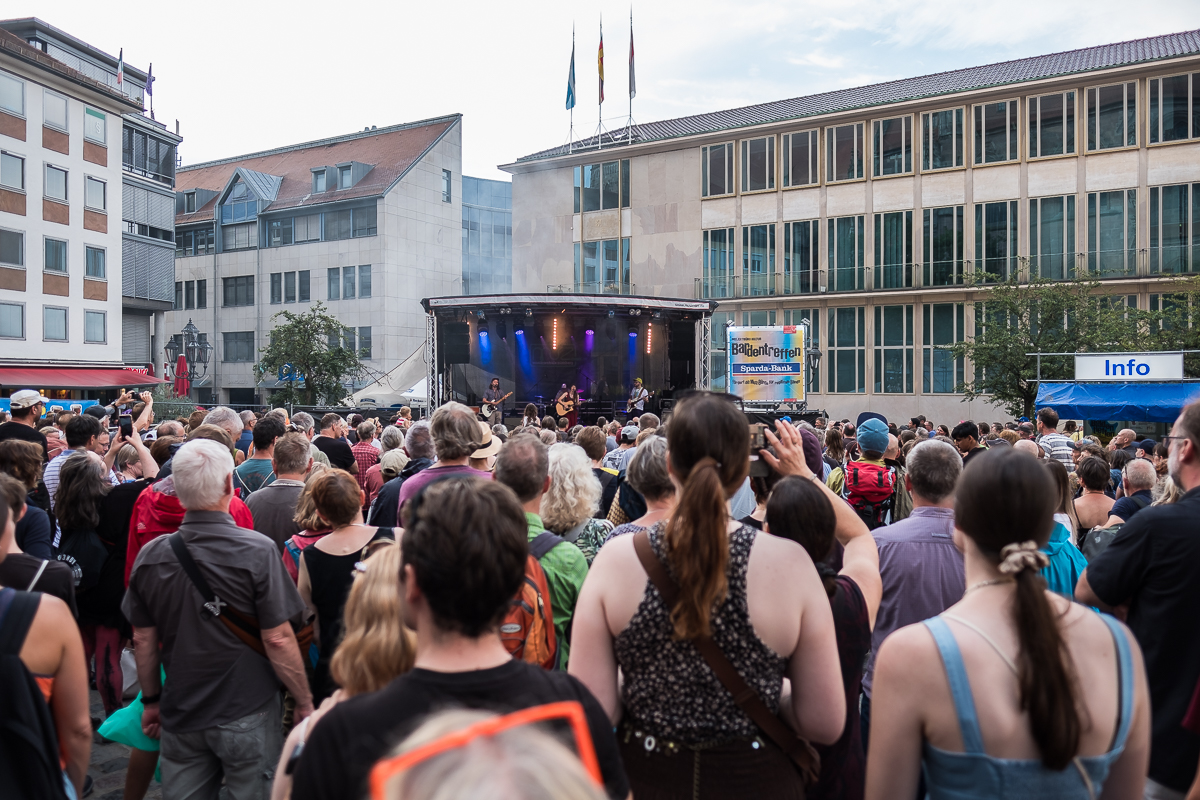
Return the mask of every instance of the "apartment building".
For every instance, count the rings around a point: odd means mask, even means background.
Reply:
[[[0,381],[5,391],[29,385],[64,399],[91,397],[99,392],[137,384],[152,365],[150,334],[154,316],[169,308],[173,242],[171,214],[162,221],[161,208],[173,208],[171,185],[178,137],[142,114],[146,72],[125,64],[122,82],[117,81],[118,59],[38,19],[0,20],[0,344]],[[158,176],[136,173],[134,141],[164,141]],[[153,233],[146,225],[157,218]]]
[[[385,127],[180,168],[176,174],[174,307],[167,315],[167,330],[174,333],[192,321],[215,349],[206,375],[192,387],[199,401],[238,404],[265,403],[280,384],[280,375],[257,375],[255,365],[281,310],[302,313],[319,301],[345,325],[343,335],[329,344],[357,350],[368,372],[346,394],[392,372],[400,363],[424,346],[426,318],[418,302],[422,297],[462,293],[462,233],[461,114]]]
[[[818,374],[810,375],[810,405],[844,417],[869,409],[904,418],[921,412],[936,419],[989,418],[1000,412],[984,400],[964,403],[954,389],[973,369],[945,348],[973,334],[978,290],[967,278],[985,273],[997,279],[1034,274],[1053,281],[1088,275],[1130,307],[1157,309],[1166,280],[1200,270],[1200,31],[1189,31],[657,122],[532,154],[500,168],[513,174],[513,291],[573,291],[718,299],[709,344],[713,389],[724,389],[725,326],[811,324],[812,338],[823,354]]]

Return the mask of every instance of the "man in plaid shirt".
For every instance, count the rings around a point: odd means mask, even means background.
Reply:
[[[355,477],[363,491],[367,493],[367,471],[373,466],[379,462],[380,452],[373,444],[376,428],[374,421],[370,420],[365,420],[356,427],[357,442],[350,448],[359,467]]]

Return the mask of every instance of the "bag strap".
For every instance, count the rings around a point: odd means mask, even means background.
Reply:
[[[805,741],[797,736],[778,715],[772,713],[755,690],[748,685],[711,636],[703,635],[691,640],[741,710],[805,773],[819,771],[817,755]],[[678,587],[662,562],[654,552],[646,529],[634,534],[634,547],[641,563],[669,609],[673,608],[678,595]]]
[[[566,540],[550,531],[543,531],[529,543],[530,554],[539,560],[547,554],[555,547]]]
[[[0,655],[19,655],[40,603],[41,593],[21,592],[10,588],[5,591],[9,594],[10,600],[0,617]]]
[[[170,545],[188,577],[201,595],[205,612],[221,621],[234,635],[262,656],[266,657],[265,647],[261,640],[261,631],[255,618],[238,610],[219,598],[212,590],[189,553],[180,532],[177,531],[169,536]]]
[[[1133,502],[1137,506],[1139,510],[1143,509],[1150,504],[1150,499],[1143,496],[1134,495],[1130,497]]]
[[[42,560],[40,565],[33,578],[29,584],[26,591],[32,592],[37,584],[49,563],[49,560]]]

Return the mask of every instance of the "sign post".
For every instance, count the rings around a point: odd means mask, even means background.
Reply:
[[[806,329],[802,326],[762,327],[731,327],[727,328],[728,384],[730,393],[740,396],[747,405],[776,405],[787,402],[805,402],[807,381],[806,368]]]

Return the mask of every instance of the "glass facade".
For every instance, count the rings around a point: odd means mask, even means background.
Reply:
[[[462,281],[464,294],[506,293],[512,291],[512,182],[482,179],[464,176],[462,180]]]

